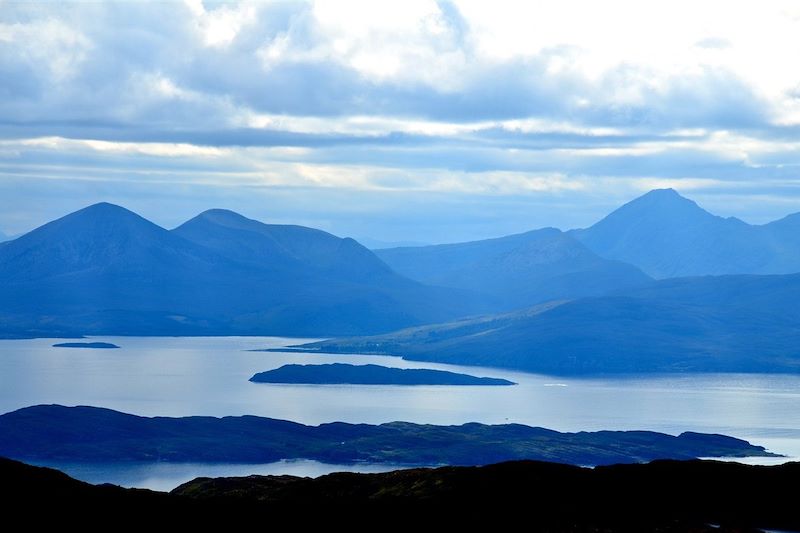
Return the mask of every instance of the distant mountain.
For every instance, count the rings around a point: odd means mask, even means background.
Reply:
[[[11,239],[11,237],[1,231],[0,232],[0,243],[7,241]]]
[[[386,335],[325,341],[306,345],[301,349],[326,352],[350,352],[401,355],[406,359],[458,364],[503,367],[550,374],[580,374],[662,372],[799,372],[800,365],[800,275],[779,276],[725,276],[667,280],[612,295],[545,304],[525,311],[462,320],[451,323],[407,329]]]
[[[363,237],[358,237],[357,240],[369,249],[374,250],[401,247],[411,247],[428,246],[429,243],[414,241],[391,241],[381,240]]]
[[[589,228],[569,233],[600,256],[625,262],[635,265],[651,276],[661,278],[702,275],[747,274],[782,274],[800,272],[800,213],[772,223],[760,226],[750,225],[736,218],[724,218],[713,215],[671,189],[652,191],[626,204]]]
[[[268,226],[227,211],[209,211],[170,232],[121,207],[103,203],[90,206],[34,230],[0,247],[0,335],[159,334],[248,334],[321,335],[387,331],[405,325],[425,323],[436,317],[454,317],[463,312],[463,304],[453,292],[429,288],[397,275],[369,251],[351,239],[340,239],[324,232],[296,226]]]
[[[458,288],[490,295],[500,303],[498,307],[506,310],[523,307],[550,300],[603,294],[612,290],[645,284],[651,279],[633,266],[599,257],[573,238],[556,229],[547,228],[516,235],[465,243],[377,250],[376,254],[397,272],[423,283]]]

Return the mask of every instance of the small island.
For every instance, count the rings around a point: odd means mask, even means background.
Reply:
[[[66,342],[64,343],[58,343],[53,345],[53,347],[68,348],[77,348],[100,349],[117,349],[121,347],[112,343],[100,342]]]
[[[481,377],[439,370],[391,368],[372,364],[360,365],[335,363],[331,364],[308,365],[288,364],[279,368],[255,374],[249,381],[261,383],[296,384],[347,384],[370,385],[457,385],[502,386],[515,385],[514,382],[499,378]]]

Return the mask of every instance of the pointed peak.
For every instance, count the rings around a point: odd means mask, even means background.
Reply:
[[[100,202],[88,206],[75,212],[76,213],[133,213],[125,208],[118,205],[107,202]]]
[[[654,189],[638,197],[621,207],[616,211],[627,211],[631,209],[644,209],[656,212],[684,213],[695,212],[708,214],[705,210],[700,207],[696,202],[681,195],[675,190],[671,188],[664,189]]]
[[[674,189],[672,188],[666,188],[662,189],[653,189],[633,201],[648,199],[647,200],[663,202],[666,201],[678,201],[695,203],[694,202],[683,196]]]
[[[213,208],[204,211],[197,216],[202,217],[228,217],[245,218],[244,216],[234,211],[228,209],[220,208]]]
[[[210,224],[235,228],[242,228],[256,226],[262,226],[261,222],[248,218],[234,211],[220,208],[215,208],[204,211],[188,221],[183,225]]]
[[[107,202],[100,202],[83,208],[63,217],[63,220],[76,220],[88,221],[92,220],[109,222],[118,220],[121,221],[125,220],[129,221],[138,220],[145,222],[144,218],[134,212],[127,209],[121,206]]]
[[[666,197],[670,196],[675,197],[683,197],[673,188],[663,188],[659,189],[652,189],[643,196],[661,196]]]

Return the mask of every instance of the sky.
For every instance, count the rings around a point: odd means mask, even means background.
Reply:
[[[573,1],[545,2],[467,1],[210,3],[206,2],[0,2],[0,233],[18,234],[99,200],[120,204],[169,229],[208,208],[227,208],[266,222],[304,224],[345,236],[386,241],[447,242],[484,238],[549,226],[565,229],[588,226],[616,207],[654,188],[672,187],[716,214],[761,224],[800,210],[800,1]]]

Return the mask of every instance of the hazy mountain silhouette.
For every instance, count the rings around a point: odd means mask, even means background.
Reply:
[[[225,210],[208,210],[170,232],[119,206],[97,203],[0,245],[0,336],[46,336],[92,334],[262,334],[323,336],[375,334],[472,315],[523,308],[540,302],[579,299],[535,317],[530,330],[515,338],[521,344],[496,355],[496,347],[509,347],[505,326],[472,340],[511,366],[570,371],[591,371],[609,364],[614,368],[744,367],[745,359],[737,359],[747,347],[762,351],[752,357],[786,356],[784,339],[797,335],[787,321],[796,315],[796,277],[692,279],[655,283],[629,262],[658,277],[698,273],[753,272],[792,272],[800,269],[800,213],[759,227],[712,215],[672,190],[655,190],[624,206],[590,228],[566,233],[551,228],[495,239],[456,244],[379,250],[378,255],[353,240],[302,226],[264,224]],[[580,362],[571,365],[530,356],[537,345],[540,353],[553,353],[568,345]],[[608,355],[624,352],[627,347],[647,357],[611,364]],[[683,348],[685,354],[699,353],[703,362],[676,361],[673,356]],[[724,363],[703,356],[727,353]],[[770,363],[789,368],[793,362],[775,360]],[[653,359],[659,350],[667,354],[661,363]],[[743,298],[745,286],[759,287]],[[458,357],[470,355],[458,347]],[[569,328],[582,328],[577,336]]]
[[[667,280],[617,294],[543,305],[523,311],[408,329],[388,335],[327,341],[307,345],[303,348],[330,352],[384,353],[403,356],[408,359],[472,365],[505,367],[544,373],[565,374],[706,371],[755,372],[796,372],[800,370],[800,274],[779,276],[723,276]]]
[[[280,334],[321,335],[376,332],[458,315],[463,310],[457,294],[425,287],[395,274],[369,251],[351,239],[340,239],[320,231],[294,226],[268,226],[225,211],[208,211],[172,233],[123,208],[106,203],[94,205],[58,219],[0,247],[0,313],[4,335],[116,333],[121,334]]]
[[[466,289],[494,296],[508,309],[520,308],[553,299],[560,299],[602,294],[615,289],[630,287],[646,283],[651,280],[637,268],[620,262],[603,259],[568,235],[553,227],[500,238],[463,243],[378,250],[374,252],[396,271],[410,278],[424,283]]]
[[[213,209],[201,214],[173,230],[173,234],[216,251],[225,257],[249,264],[296,269],[307,268],[321,274],[348,279],[382,279],[391,282],[396,276],[387,265],[366,248],[351,238],[339,238],[320,230],[294,225],[269,225],[247,218],[229,210]]]
[[[782,274],[800,272],[800,213],[772,223],[760,226],[750,225],[736,218],[724,218],[713,215],[671,189],[653,190],[626,204],[589,228],[570,232],[575,237],[600,256],[636,265],[649,275],[660,278],[701,275],[745,274]]]

